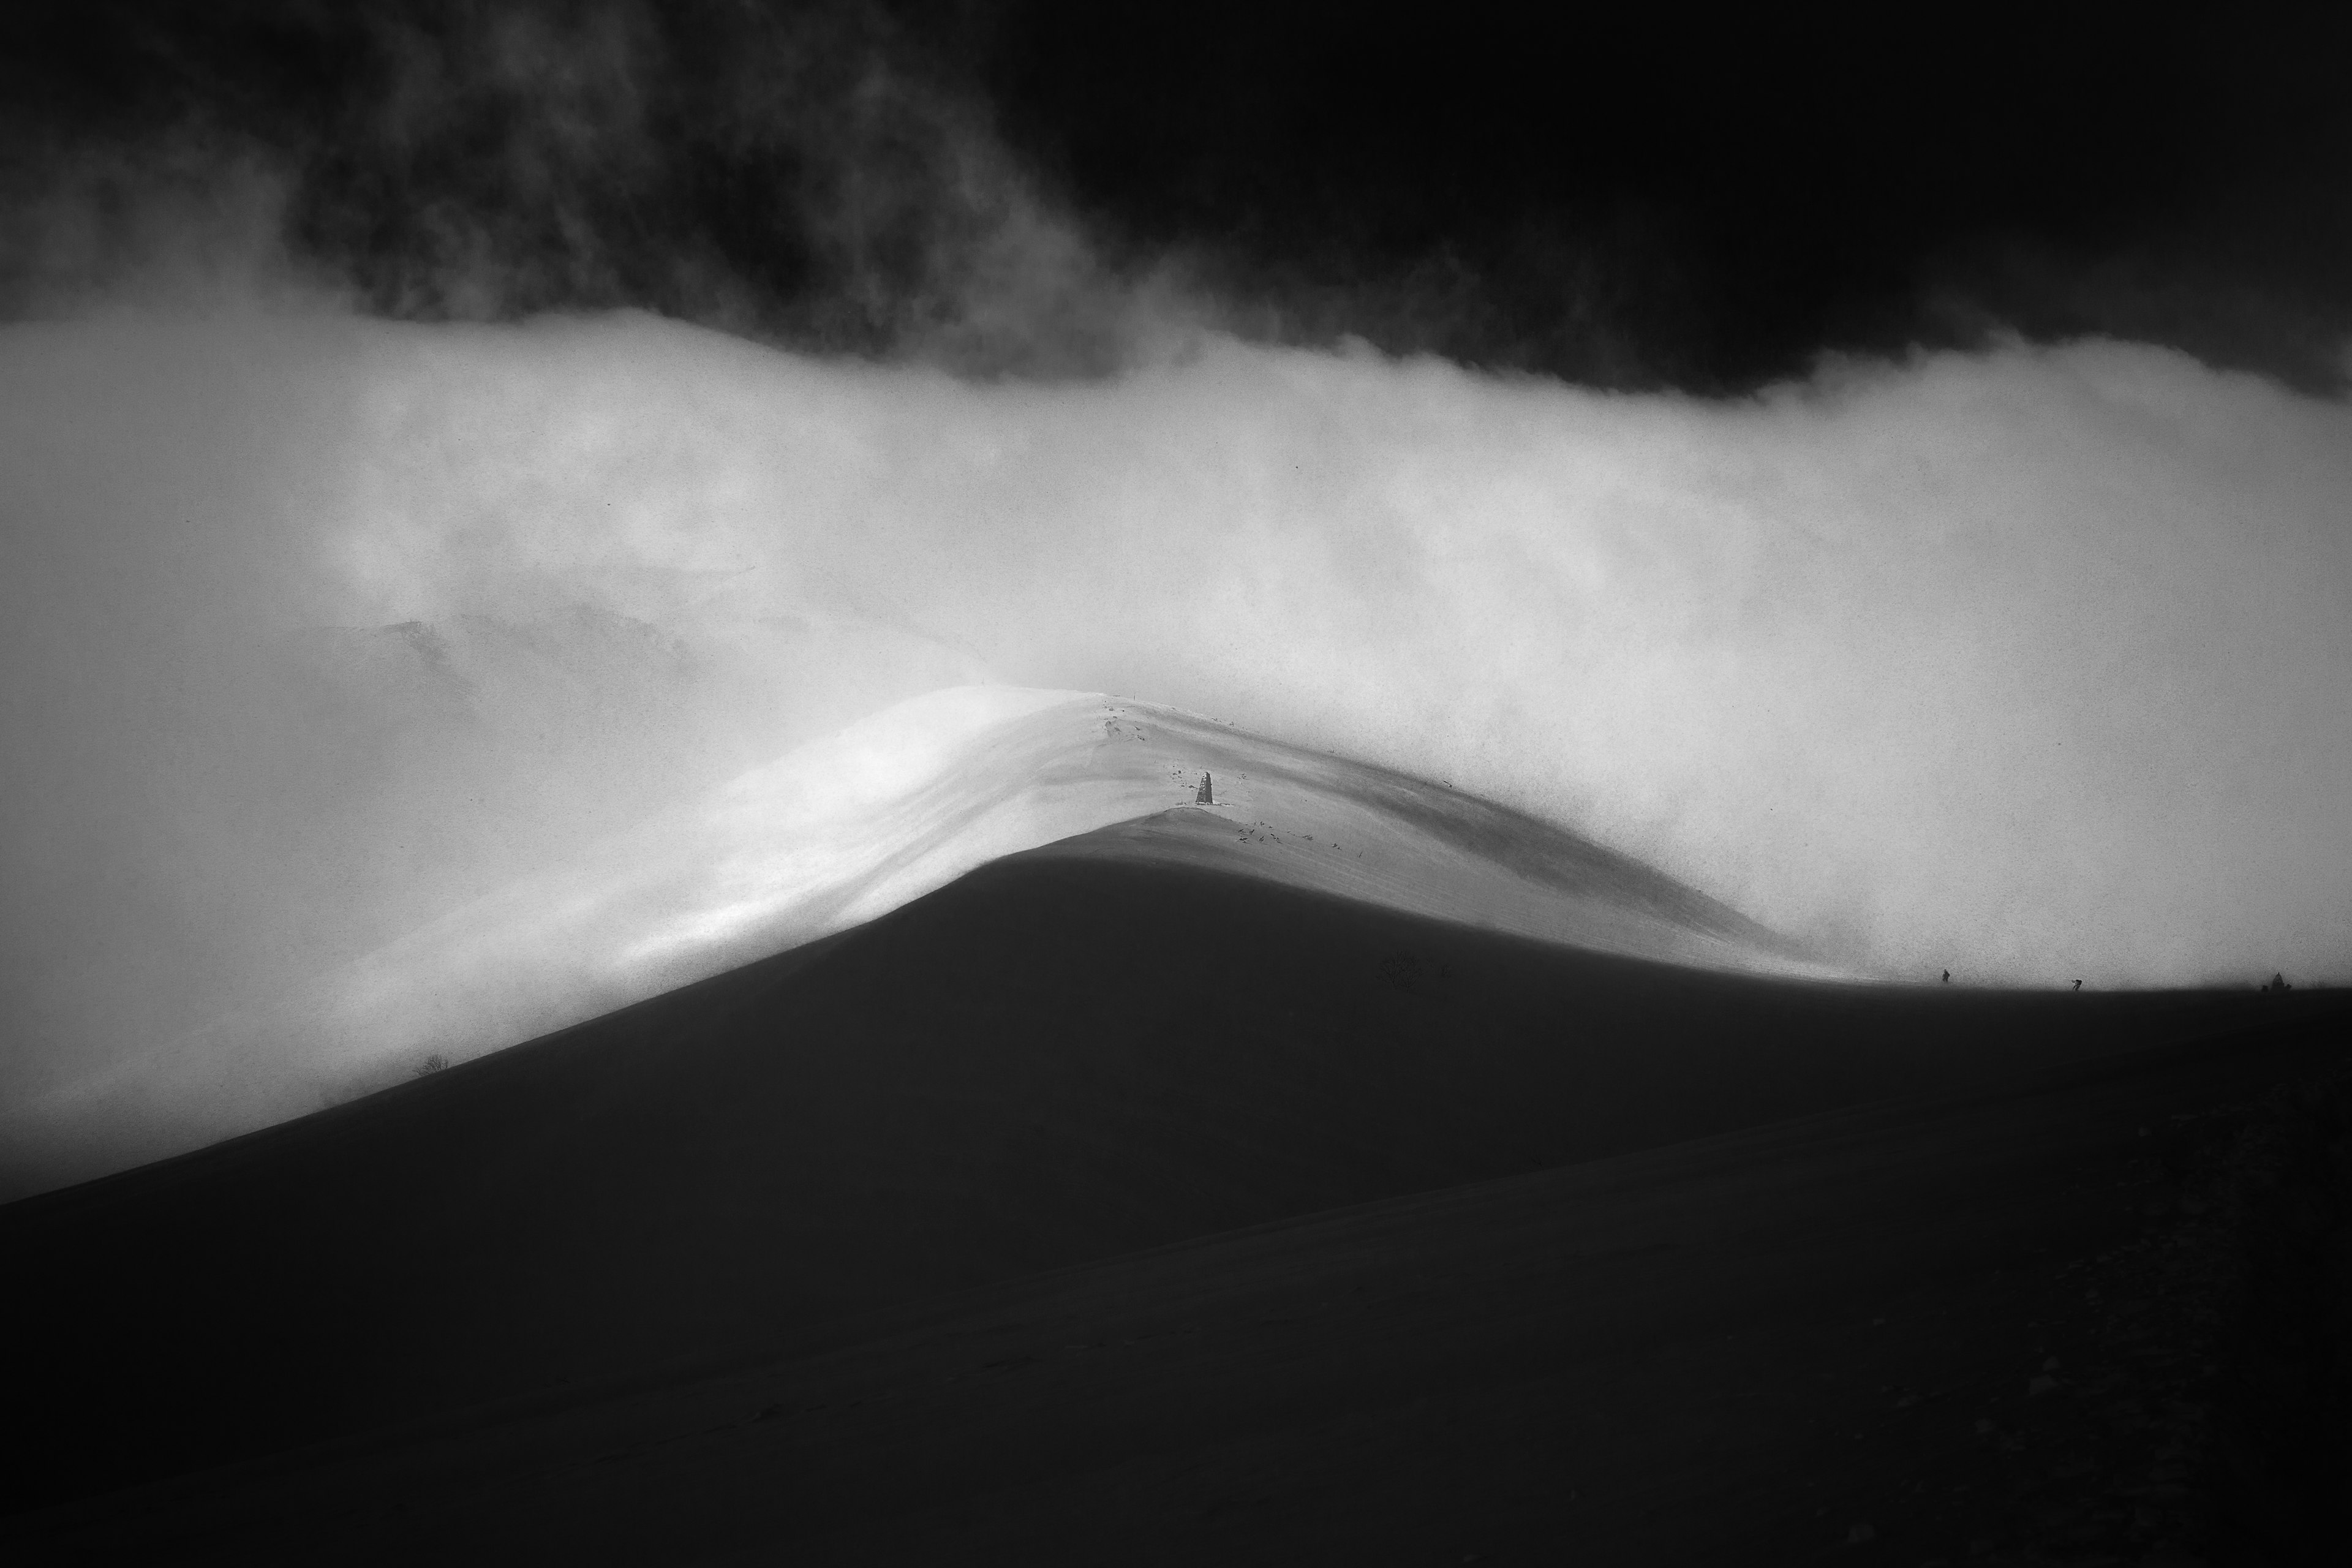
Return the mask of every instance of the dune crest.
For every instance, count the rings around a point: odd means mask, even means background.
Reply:
[[[1396,910],[1602,952],[1722,970],[1826,976],[1796,946],[1659,872],[1550,825],[1429,782],[1243,733],[1199,716],[1091,693],[960,686],[898,704],[589,847],[570,864],[475,901],[330,974],[263,1013],[235,1016],[9,1117],[21,1139],[40,1145],[102,1141],[109,1151],[67,1162],[89,1175],[303,1113],[334,1092],[391,1079],[427,1059],[461,1060],[563,1027],[879,917],[993,860],[1025,852],[1198,865]],[[1214,773],[1213,804],[1200,805],[1202,776]]]

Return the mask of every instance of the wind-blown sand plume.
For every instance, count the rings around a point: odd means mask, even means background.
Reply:
[[[1605,952],[1720,969],[1829,978],[1851,973],[1811,959],[1802,947],[1647,867],[1552,825],[1425,780],[1238,733],[1226,726],[1147,704],[1114,703],[1108,708],[1104,733],[1155,755],[1198,758],[1203,766],[1171,773],[1186,786],[1201,771],[1216,773],[1214,805],[1181,806],[1060,846],[1061,853],[1229,869],[1383,907]]]
[[[508,887],[332,973],[264,1012],[238,1015],[33,1104],[12,1120],[14,1141],[58,1172],[87,1176],[299,1114],[331,1096],[404,1074],[427,1056],[460,1060],[571,1025],[876,918],[989,861],[1126,823],[1126,832],[1072,842],[1068,854],[1214,868],[1398,910],[1609,952],[1732,971],[1829,976],[1793,944],[1648,868],[1538,819],[1387,770],[1302,750],[1168,709],[1082,693],[966,686],[940,690],[887,710],[592,847],[571,864]],[[1214,807],[1191,805],[1203,769],[1219,777]]]

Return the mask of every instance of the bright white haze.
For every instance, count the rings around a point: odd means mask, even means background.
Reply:
[[[2161,351],[2112,343],[1847,364],[1738,403],[1591,393],[1421,362],[1258,348],[1202,331],[1112,381],[1046,386],[811,360],[635,315],[502,327],[393,325],[296,309],[93,317],[0,330],[0,1100],[49,1089],[282,989],[860,716],[932,688],[978,680],[1129,695],[1446,781],[1579,827],[1849,962],[1989,982],[2158,984],[2352,971],[2352,411]]]

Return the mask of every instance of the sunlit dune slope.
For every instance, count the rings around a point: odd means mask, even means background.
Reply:
[[[1792,945],[1697,891],[1563,829],[1427,781],[1245,734],[1192,715],[1085,694],[972,686],[939,691],[887,710],[583,852],[573,862],[466,907],[261,1012],[231,1017],[0,1122],[16,1153],[10,1177],[39,1187],[91,1176],[303,1113],[328,1098],[398,1077],[430,1054],[463,1060],[871,920],[1002,856],[1150,816],[1154,821],[1068,852],[1216,868],[1387,908],[1612,952],[1727,970],[1824,973]],[[1213,805],[1195,805],[1203,775],[1212,775]]]
[[[758,1345],[777,1333],[915,1298],[1302,1213],[1648,1147],[1891,1094],[1958,1087],[2221,1026],[2269,999],[1969,994],[1823,984],[1582,951],[1203,867],[1130,858],[1133,836],[1207,830],[1186,817],[1006,858],[869,923],[539,1041],[179,1160],[0,1208],[0,1258],[20,1287],[0,1297],[0,1330],[47,1369],[18,1388],[0,1484],[19,1506],[524,1391]]]

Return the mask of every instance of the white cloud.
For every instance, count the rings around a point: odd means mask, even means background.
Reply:
[[[18,1022],[4,1089],[16,1094],[240,1005],[844,722],[918,691],[973,679],[1125,693],[1436,776],[1582,826],[1790,931],[1854,943],[1877,963],[2000,979],[2148,984],[2352,968],[2352,819],[2341,807],[2352,736],[2352,412],[2159,351],[2104,343],[1844,365],[1739,404],[1609,395],[1370,356],[1264,350],[1216,339],[1107,383],[973,384],[929,370],[815,362],[633,315],[517,326],[394,326],[249,311],[196,319],[129,316],[0,331],[5,541],[6,1007]]]

